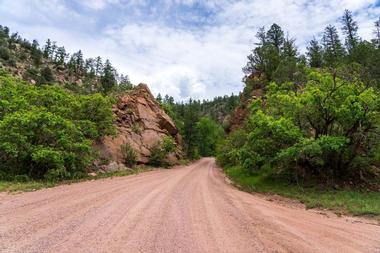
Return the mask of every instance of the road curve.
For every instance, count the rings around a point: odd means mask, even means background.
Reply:
[[[380,226],[361,220],[322,215],[315,211],[308,211],[296,206],[282,205],[238,190],[228,184],[212,158],[205,158],[189,166],[168,170],[159,170],[132,176],[79,183],[14,195],[2,193],[0,197],[0,252],[156,252],[304,252],[380,252]]]

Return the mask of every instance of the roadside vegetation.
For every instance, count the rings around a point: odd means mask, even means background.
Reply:
[[[0,180],[0,192],[23,192],[34,191],[45,188],[49,188],[54,187],[59,185],[76,183],[85,181],[94,180],[117,177],[122,177],[149,171],[153,169],[150,167],[140,167],[136,166],[130,169],[122,171],[99,173],[93,176],[86,174],[79,178],[75,178],[62,180],[35,179],[30,179],[28,178],[25,180],[19,178],[15,178],[12,180],[5,180],[7,181]]]
[[[358,36],[358,28],[350,11],[345,10],[342,20],[342,31],[345,36],[345,43],[341,42],[336,28],[330,25],[325,29],[321,42],[315,39],[311,41],[305,56],[298,53],[294,39],[285,36],[280,26],[273,24],[268,30],[260,29],[257,34],[257,46],[248,57],[249,62],[244,69],[246,86],[242,96],[251,97],[254,91],[260,90],[263,95],[252,100],[248,105],[249,111],[247,119],[240,129],[231,133],[219,146],[217,154],[218,163],[224,167],[228,176],[245,190],[272,193],[301,200],[308,207],[328,208],[340,212],[362,215],[380,216],[380,124],[380,78],[378,70],[380,69],[380,20],[374,25],[375,35],[373,41],[365,41]]]
[[[370,217],[380,220],[380,196],[379,192],[362,189],[349,188],[345,189],[336,189],[319,185],[298,185],[289,183],[288,181],[262,174],[253,175],[240,167],[229,167],[225,169],[226,175],[241,189],[248,192],[256,192],[266,194],[276,194],[281,196],[298,200],[308,208],[328,209],[339,215],[349,214]]]
[[[87,95],[79,95],[70,93],[58,86],[50,85],[31,85],[0,71],[0,180],[28,181],[34,179],[45,179],[49,181],[54,181],[83,178],[86,174],[85,169],[92,162],[96,155],[93,151],[92,144],[102,136],[114,133],[112,108],[112,99],[99,94]]]

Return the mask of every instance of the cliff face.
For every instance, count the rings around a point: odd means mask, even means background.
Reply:
[[[137,162],[141,164],[145,164],[149,162],[150,152],[151,147],[166,136],[171,136],[176,142],[178,147],[177,151],[168,157],[171,163],[175,163],[180,156],[180,149],[181,139],[177,128],[172,120],[160,107],[146,84],[140,84],[132,91],[126,95],[118,99],[117,104],[112,108],[115,115],[115,122],[117,130],[116,136],[107,136],[102,138],[101,143],[95,148],[99,151],[101,158],[119,163],[123,163],[124,157],[121,148],[124,144],[129,143],[137,153]]]

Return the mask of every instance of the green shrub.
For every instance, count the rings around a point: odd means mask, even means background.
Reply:
[[[82,171],[76,171],[72,173],[71,174],[71,179],[77,180],[78,179],[82,179],[88,177],[87,173],[86,173]]]
[[[6,47],[1,46],[0,49],[0,58],[6,61],[9,60],[11,55],[10,54],[9,48],[8,50]]]
[[[161,140],[155,143],[150,149],[151,153],[149,160],[149,164],[153,166],[163,166],[165,167],[169,165],[165,160],[168,154],[175,151],[176,149],[176,145],[172,137],[166,136]]]
[[[247,138],[247,133],[243,130],[242,129],[238,129],[230,134],[225,140],[218,145],[217,150],[217,162],[222,166],[231,166],[236,165],[240,163],[240,148],[241,148],[246,144]]]
[[[50,84],[54,82],[55,80],[55,78],[53,72],[49,67],[46,67],[41,70],[40,77],[38,81],[39,84]]]
[[[45,177],[46,180],[52,182],[56,182],[64,180],[70,179],[71,177],[70,173],[64,168],[59,168],[57,169],[52,169],[47,172],[44,177]]]
[[[164,160],[166,156],[166,152],[163,150],[161,142],[157,142],[151,147],[150,151],[151,153],[149,159],[149,164],[153,166],[164,166]]]
[[[124,164],[131,168],[135,166],[137,162],[137,154],[135,150],[133,148],[128,142],[121,147],[122,148],[122,152],[124,157]]]
[[[14,181],[19,182],[21,183],[30,181],[30,179],[28,175],[17,175],[14,177]]]
[[[173,152],[176,150],[176,144],[173,138],[169,136],[165,136],[162,140],[162,148],[166,154]]]

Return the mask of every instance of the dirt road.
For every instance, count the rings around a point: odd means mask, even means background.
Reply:
[[[206,158],[186,167],[169,170],[155,171],[129,177],[108,179],[61,186],[55,188],[14,195],[2,193],[0,197],[0,252],[164,252],[380,252],[380,226],[351,218],[327,217],[314,211],[307,211],[297,206],[285,206],[238,190],[226,183],[222,173],[217,169],[213,159]]]

